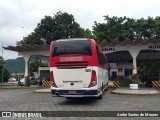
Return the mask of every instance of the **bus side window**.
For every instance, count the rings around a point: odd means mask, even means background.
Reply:
[[[99,53],[98,58],[99,58],[99,62],[101,66],[106,67],[106,63],[107,65],[106,60],[104,56],[103,53]]]
[[[97,53],[98,61],[101,66],[105,68],[107,68],[107,62],[105,57],[103,53],[99,51],[98,45],[97,47]]]

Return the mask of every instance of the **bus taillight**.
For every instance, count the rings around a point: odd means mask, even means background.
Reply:
[[[91,81],[89,85],[89,87],[93,87],[93,86],[97,85],[97,80],[96,71],[94,70],[92,70]]]
[[[53,87],[57,87],[57,85],[55,84],[53,72],[52,70],[50,73],[50,81]]]

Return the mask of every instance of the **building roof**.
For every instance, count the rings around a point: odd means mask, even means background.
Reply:
[[[157,44],[160,43],[160,39],[152,38],[151,38],[147,40],[139,39],[137,39],[133,41],[129,40],[131,39],[126,39],[123,41],[113,40],[112,42],[108,42],[105,40],[104,40],[99,44],[101,47],[108,46],[115,47],[113,46],[119,45],[124,46],[129,44],[130,45],[147,45],[149,43]],[[49,50],[50,48],[50,46],[46,44],[44,45],[33,45],[17,46],[13,46],[3,47],[4,49],[13,51],[22,52],[38,51],[40,51]]]
[[[117,45],[119,45],[124,46],[129,44],[130,45],[147,45],[149,43],[157,44],[160,43],[160,39],[150,38],[152,39],[145,40],[141,39],[137,39],[133,41],[129,40],[131,39],[126,39],[123,41],[122,42],[115,40],[110,43],[105,40],[102,41],[99,45],[102,47],[107,46],[105,45],[113,47]],[[41,51],[49,51],[50,49],[50,45],[44,44],[46,45],[33,45],[17,46],[13,46],[3,47],[4,49],[14,51],[20,52],[24,52]],[[115,53],[109,54],[107,55],[110,60],[131,60],[132,58],[130,54],[128,53],[130,52],[124,51],[120,51]],[[144,50],[146,51],[141,51],[139,55],[136,57],[139,59],[160,59],[160,51],[152,51]]]
[[[126,39],[123,41],[113,40],[112,42],[108,42],[105,40],[103,40],[99,45],[102,47],[107,46],[116,47],[114,46],[119,45],[124,46],[129,44],[130,45],[147,45],[149,43],[157,44],[160,43],[160,39],[152,38],[148,39],[138,39],[131,41],[130,39]]]
[[[34,45],[30,46],[32,45],[18,46],[13,46],[3,47],[4,49],[14,51],[20,52],[24,52],[37,51],[43,51],[48,50],[49,52],[50,47],[51,46],[46,44],[44,45]]]

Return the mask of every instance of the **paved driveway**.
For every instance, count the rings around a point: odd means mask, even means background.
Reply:
[[[160,96],[139,96],[111,94],[109,90],[104,93],[104,96],[102,100],[90,98],[86,99],[74,99],[70,100],[60,97],[52,97],[50,93],[35,93],[33,89],[0,89],[0,111],[160,111]],[[156,118],[143,118],[139,117],[135,118],[124,117],[116,118],[118,117],[110,118],[109,117],[103,118],[88,118],[90,117],[84,119],[94,120],[99,119],[99,120],[103,119],[107,119],[112,120],[112,119],[116,120],[123,119],[121,120],[127,119],[125,120],[132,119],[138,119],[136,120],[142,119],[146,120],[155,119],[159,120],[160,118],[160,117]],[[82,118],[77,118],[71,117],[73,118],[46,118],[49,119],[67,120],[72,119],[80,119]],[[26,118],[24,119],[28,119],[30,118]]]

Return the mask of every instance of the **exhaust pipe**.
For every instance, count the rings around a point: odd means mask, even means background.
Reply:
[[[54,93],[57,95],[55,96],[59,96],[59,93],[58,92]]]

